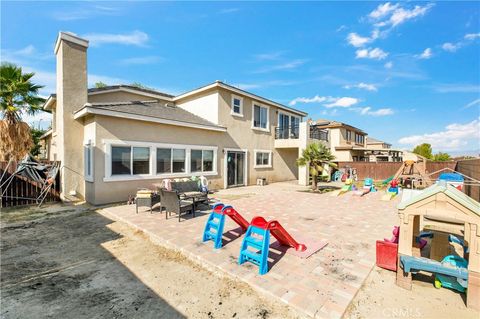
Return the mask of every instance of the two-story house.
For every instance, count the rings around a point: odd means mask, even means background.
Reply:
[[[57,69],[56,94],[52,94],[44,104],[44,109],[52,112],[52,130],[44,137],[47,159],[61,161],[61,190],[63,198],[70,200],[83,198],[94,205],[125,200],[139,188],[159,185],[163,179],[181,178],[202,175],[208,179],[211,188],[223,188],[255,184],[258,178],[264,178],[269,182],[292,180],[298,179],[301,184],[308,183],[308,173],[305,167],[296,167],[295,162],[303,148],[313,139],[327,141],[329,136],[322,129],[311,130],[304,118],[307,114],[303,112],[218,81],[176,96],[152,90],[124,85],[109,86],[101,88],[87,89],[87,55],[88,41],[70,33],[60,32],[55,45]]]
[[[368,157],[368,161],[373,162],[401,162],[402,160],[403,151],[395,149],[393,149],[391,144],[371,137],[367,136],[366,141],[366,145],[365,156]]]

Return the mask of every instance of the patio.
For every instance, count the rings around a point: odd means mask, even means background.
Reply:
[[[398,200],[386,202],[380,200],[382,193],[373,193],[363,197],[354,196],[350,193],[339,197],[333,197],[328,194],[315,194],[303,191],[307,188],[296,185],[293,181],[263,186],[254,186],[223,190],[211,196],[217,201],[231,205],[248,220],[259,214],[268,220],[275,219],[294,237],[307,237],[329,242],[326,247],[305,259],[271,249],[269,258],[274,258],[270,264],[267,275],[259,276],[257,267],[249,263],[239,266],[237,262],[242,238],[237,224],[227,217],[225,226],[224,247],[217,250],[213,249],[213,241],[202,243],[201,239],[204,227],[209,211],[198,212],[195,218],[188,217],[179,223],[177,218],[165,219],[164,214],[158,213],[158,208],[152,215],[145,207],[139,214],[135,214],[135,205],[110,207],[102,209],[102,213],[113,219],[125,222],[147,234],[154,243],[178,250],[205,267],[223,275],[227,274],[244,281],[270,298],[277,298],[293,307],[303,315],[336,318],[341,317],[375,264],[375,240],[391,236],[392,226],[398,223],[395,207]]]

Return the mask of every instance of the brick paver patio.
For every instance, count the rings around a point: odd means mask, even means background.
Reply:
[[[339,197],[333,197],[328,194],[314,194],[301,191],[305,189],[292,182],[270,184],[264,187],[254,186],[223,190],[212,196],[217,200],[231,205],[248,220],[257,215],[261,215],[268,220],[275,219],[295,238],[296,234],[316,239],[328,241],[328,245],[308,258],[303,259],[271,249],[270,258],[275,257],[267,275],[259,276],[257,267],[249,263],[239,266],[237,262],[242,236],[225,244],[222,249],[214,250],[212,241],[202,243],[201,238],[208,211],[193,218],[184,219],[179,223],[176,217],[166,220],[164,213],[155,212],[151,214],[144,208],[139,215],[135,214],[135,205],[104,208],[103,212],[111,218],[125,222],[145,232],[155,243],[171,248],[179,250],[189,257],[211,270],[223,272],[246,282],[270,298],[277,298],[290,305],[307,316],[322,318],[340,318],[375,264],[375,240],[391,236],[392,226],[398,223],[395,207],[398,199],[387,203],[380,200],[382,192],[369,194],[363,197],[354,196],[350,193]],[[240,229],[231,219],[227,218],[225,232]],[[276,240],[272,236],[271,243]]]

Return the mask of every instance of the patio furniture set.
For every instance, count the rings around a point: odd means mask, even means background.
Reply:
[[[190,212],[194,218],[198,203],[204,203],[208,204],[208,191],[202,190],[201,186],[198,181],[181,181],[179,182],[171,182],[169,189],[162,187],[158,187],[156,191],[148,190],[138,190],[136,198],[136,212],[138,215],[138,207],[145,206],[150,207],[150,213],[153,213],[153,207],[158,204],[160,212],[166,211],[166,220],[173,213],[178,215],[179,222],[183,213]]]

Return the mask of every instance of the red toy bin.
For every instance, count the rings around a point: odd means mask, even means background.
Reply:
[[[397,270],[398,246],[398,244],[378,240],[376,243],[376,265],[379,267],[390,270],[395,271]]]

